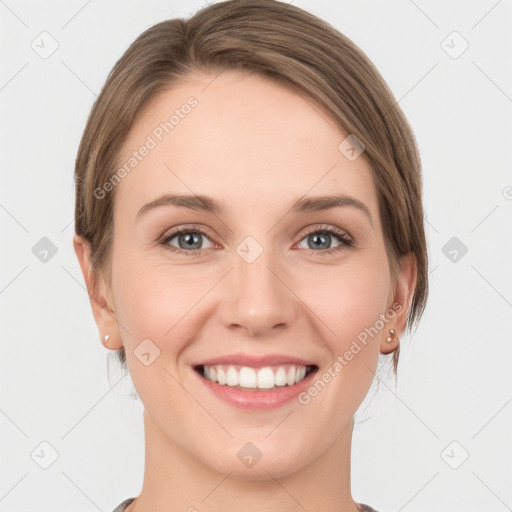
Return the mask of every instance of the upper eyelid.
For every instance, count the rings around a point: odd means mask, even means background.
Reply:
[[[346,230],[342,228],[336,226],[326,225],[314,225],[309,227],[311,228],[306,230],[303,236],[306,236],[311,233],[324,231],[331,232],[331,234],[337,234],[339,237],[342,234],[346,234],[348,238],[353,239],[352,235]],[[340,231],[342,233],[336,233]]]
[[[172,228],[168,234],[164,234],[160,239],[161,242],[168,243],[171,239],[184,233],[192,232],[197,232],[209,238],[212,243],[215,243],[209,229],[198,225],[185,225]],[[353,236],[345,229],[334,226],[324,224],[322,225],[317,225],[307,226],[306,230],[299,240],[299,242],[312,233],[326,231],[332,235],[343,239],[345,234],[349,240],[353,242],[354,240]]]

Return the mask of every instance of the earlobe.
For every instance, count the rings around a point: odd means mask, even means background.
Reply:
[[[405,329],[408,315],[414,294],[417,278],[417,270],[416,257],[414,253],[409,253],[401,258],[400,264],[401,270],[395,286],[392,307],[397,312],[393,320],[389,325],[389,333],[385,332],[381,344],[381,353],[388,354],[396,350],[399,346],[400,340],[400,336]]]
[[[400,340],[394,328],[389,328],[387,337],[385,334],[385,341],[382,342],[381,347],[381,353],[388,354],[394,352],[399,346]]]
[[[95,322],[98,328],[102,343],[112,349],[117,349],[122,347],[122,342],[117,321],[114,312],[108,304],[106,286],[103,279],[95,274],[91,261],[91,248],[89,242],[83,238],[75,234],[73,240],[74,249],[78,259],[87,289]]]

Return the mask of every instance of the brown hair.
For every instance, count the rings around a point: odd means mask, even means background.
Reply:
[[[95,193],[114,174],[121,149],[137,117],[153,97],[194,72],[218,73],[224,70],[243,70],[276,80],[314,101],[342,130],[357,137],[365,146],[364,156],[371,165],[378,194],[379,208],[392,277],[396,280],[400,267],[400,257],[412,252],[416,257],[417,281],[405,327],[410,330],[419,320],[425,307],[428,291],[428,263],[422,200],[421,165],[414,135],[394,96],[370,60],[354,43],[326,22],[297,7],[274,0],[228,0],[205,7],[188,19],[171,19],[157,24],[144,31],[130,46],[111,71],[90,113],[76,158],[75,175],[76,189],[75,232],[90,244],[92,265],[96,277],[102,275],[110,282],[110,256],[113,232],[113,205],[115,190],[98,199]],[[396,377],[399,348],[393,352],[393,366]],[[125,367],[125,353],[123,347],[117,351],[121,364]]]

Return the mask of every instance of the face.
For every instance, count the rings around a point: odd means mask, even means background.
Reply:
[[[302,469],[336,447],[352,430],[352,417],[368,391],[389,328],[399,329],[400,314],[392,306],[399,294],[391,279],[371,169],[363,155],[351,160],[338,148],[347,136],[320,108],[292,91],[262,77],[226,71],[219,76],[197,75],[154,98],[133,126],[118,163],[120,167],[138,152],[121,182],[115,186],[114,237],[108,300],[120,325],[114,333],[125,348],[132,380],[145,408],[145,418],[151,428],[147,435],[156,437],[204,467],[240,478],[262,478],[286,475]],[[337,205],[318,199],[325,196],[343,198]],[[193,196],[179,205],[170,196]]]

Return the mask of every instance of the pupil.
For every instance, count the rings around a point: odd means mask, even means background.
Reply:
[[[187,248],[191,248],[194,243],[200,245],[200,237],[194,234],[188,233],[184,235],[181,236],[185,238],[185,243],[187,247]],[[193,247],[198,249],[201,247]]]
[[[326,234],[316,234],[312,236],[315,241],[314,244],[316,244],[317,249],[318,248],[317,241],[321,239],[321,237],[324,241],[323,244],[327,246],[322,248],[328,248],[329,246],[329,240],[330,236]],[[322,241],[320,241],[320,246],[322,243]]]

